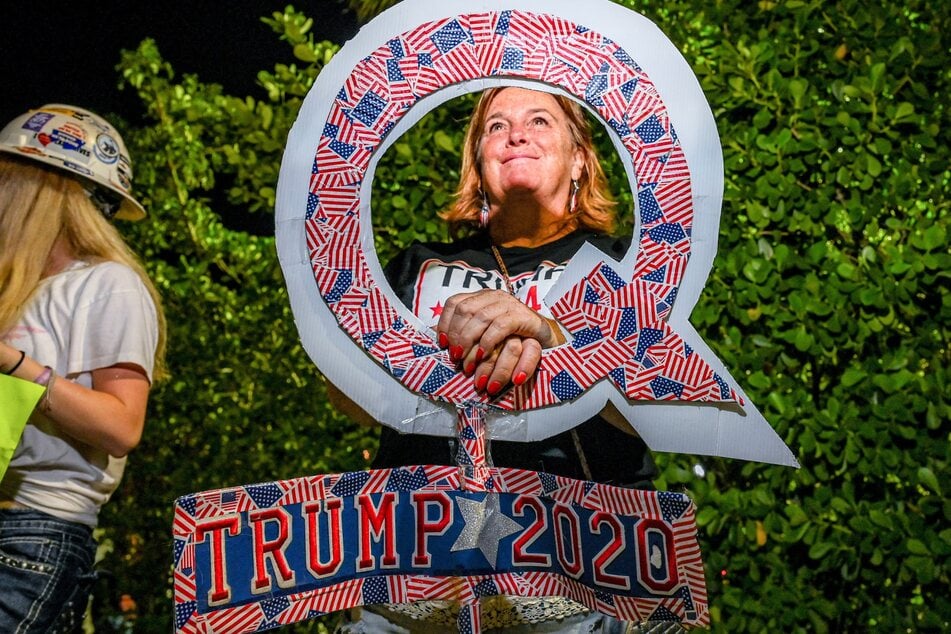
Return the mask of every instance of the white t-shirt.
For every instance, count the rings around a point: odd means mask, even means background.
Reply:
[[[158,335],[156,310],[148,291],[136,273],[126,266],[115,262],[89,263],[76,261],[58,274],[44,280],[18,324],[3,336],[3,341],[57,372],[58,381],[69,380],[91,388],[91,371],[121,363],[136,364],[145,370],[151,380]],[[31,417],[0,486],[0,494],[21,504],[70,521],[96,526],[99,508],[108,500],[120,481],[126,462],[125,458],[116,458],[60,432],[57,426],[36,410]]]

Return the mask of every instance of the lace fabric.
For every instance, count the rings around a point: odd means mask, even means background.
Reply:
[[[583,605],[565,598],[555,597],[530,598],[506,596],[483,597],[480,602],[481,620],[483,629],[510,627],[516,625],[534,624],[561,620],[575,615],[591,613],[589,609]],[[374,611],[381,612],[380,608],[412,618],[454,628],[460,607],[456,601],[420,601],[415,603],[391,604],[375,607]]]
[[[526,598],[508,596],[483,598],[480,605],[482,628],[486,634],[512,634],[565,633],[578,634],[596,632],[604,634],[684,634],[687,630],[677,621],[656,621],[640,623],[624,622],[592,611],[580,604],[560,597]],[[458,632],[457,619],[461,605],[453,601],[421,601],[407,604],[371,605],[346,611],[334,634],[454,634]]]

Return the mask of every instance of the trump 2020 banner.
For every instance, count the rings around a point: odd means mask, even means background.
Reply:
[[[707,599],[692,501],[681,493],[627,489],[516,469],[485,467],[480,475],[486,490],[474,490],[464,468],[449,466],[418,466],[316,476],[202,492],[182,497],[176,503],[174,524],[176,632],[256,632],[359,605],[402,603],[436,599],[471,605],[491,596],[564,597],[603,613],[631,622],[667,621],[689,626],[708,624]]]

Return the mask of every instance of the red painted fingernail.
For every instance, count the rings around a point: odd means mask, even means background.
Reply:
[[[498,381],[492,381],[488,386],[487,390],[490,395],[494,395],[500,391],[503,385]]]
[[[513,377],[513,382],[516,386],[520,386],[525,382],[527,378],[527,374],[524,372],[519,372]]]
[[[465,366],[464,372],[467,376],[471,376],[474,372],[476,364],[473,362],[471,362]]]
[[[448,336],[444,333],[440,332],[438,335],[438,340],[440,347],[445,348],[449,346]]]
[[[484,390],[488,381],[488,375],[482,375],[476,379],[476,386],[477,390],[482,391]]]
[[[480,347],[478,347],[476,353],[475,361],[478,363],[479,362],[484,358],[484,350]]]
[[[453,346],[450,350],[450,358],[454,361],[460,360],[463,355],[463,350],[462,346]]]

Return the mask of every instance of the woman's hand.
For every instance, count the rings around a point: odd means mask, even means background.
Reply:
[[[556,323],[544,317],[507,292],[495,290],[484,290],[473,293],[456,294],[447,300],[436,328],[440,346],[449,349],[450,358],[459,364],[466,375],[475,377],[476,388],[494,396],[511,382],[520,385],[534,375],[540,361],[542,350],[562,344],[566,341]]]

